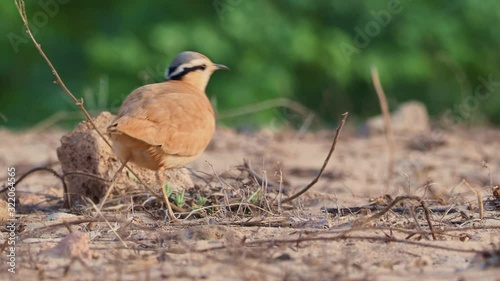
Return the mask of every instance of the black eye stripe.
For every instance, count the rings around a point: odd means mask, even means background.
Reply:
[[[169,79],[172,80],[179,80],[185,75],[190,72],[198,70],[204,70],[206,69],[206,65],[199,65],[197,66],[190,67],[188,68],[184,68],[182,72],[179,73],[174,76],[169,76]],[[174,72],[177,68],[170,67],[169,70],[169,75]]]
[[[168,71],[168,75],[172,74],[177,68],[178,67],[169,67]]]

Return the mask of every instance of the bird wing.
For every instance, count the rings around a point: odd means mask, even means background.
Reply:
[[[115,119],[108,128],[108,133],[122,133],[151,145],[160,147],[167,155],[192,156],[199,154],[208,144],[213,134],[215,127],[214,113],[210,102],[204,93],[175,81],[168,81],[162,83],[147,85],[139,88],[134,91],[126,98]]]

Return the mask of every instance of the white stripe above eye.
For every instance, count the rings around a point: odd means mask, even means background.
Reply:
[[[204,64],[206,64],[207,61],[204,59],[194,59],[196,60],[191,60],[190,62],[182,64],[178,66],[177,67],[174,72],[172,72],[169,76],[169,68],[166,69],[165,74],[166,78],[169,79],[183,72],[185,68],[190,68]]]

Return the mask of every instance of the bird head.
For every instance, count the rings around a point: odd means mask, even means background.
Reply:
[[[219,70],[229,70],[228,66],[213,63],[211,60],[202,54],[190,51],[186,51],[177,55],[165,72],[165,78],[168,80],[179,80],[188,83],[204,92],[210,78],[214,71]]]

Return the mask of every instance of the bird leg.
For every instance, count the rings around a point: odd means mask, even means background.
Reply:
[[[168,195],[165,189],[165,185],[161,185],[162,195],[163,193],[163,198],[165,202],[167,208],[168,214],[172,221],[178,221],[178,219],[176,218],[169,201]],[[157,181],[161,184],[162,182],[160,176],[160,172],[163,172],[163,169],[161,169],[156,171],[156,175]]]
[[[101,210],[105,202],[111,193],[114,187],[116,181],[118,177],[121,173],[123,169],[126,165],[128,161],[129,160],[127,160],[122,163],[122,164],[113,177],[110,185],[104,197],[101,199],[98,207],[99,211]]]

